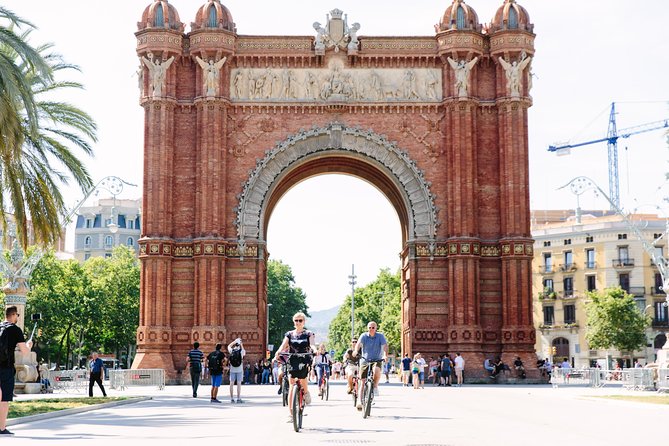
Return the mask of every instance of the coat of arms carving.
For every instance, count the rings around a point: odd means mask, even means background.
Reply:
[[[360,28],[360,24],[354,23],[349,27],[347,21],[347,17],[340,9],[335,9],[326,14],[326,27],[323,27],[320,22],[314,22],[313,27],[317,33],[314,44],[315,51],[317,55],[324,55],[326,49],[334,48],[335,53],[346,47],[350,55],[357,54],[359,44],[357,33]]]

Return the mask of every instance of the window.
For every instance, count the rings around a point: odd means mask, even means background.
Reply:
[[[510,9],[509,7],[509,12],[508,25],[509,29],[517,29],[518,27],[518,18],[517,11],[512,6]]]
[[[629,251],[628,246],[619,246],[618,249],[618,257],[621,262],[623,262],[629,259]]]
[[[554,284],[553,279],[544,279],[543,281],[544,291],[552,292],[554,289]]]
[[[663,254],[663,246],[655,246],[654,249],[655,258],[659,260],[660,259],[664,257]],[[651,259],[652,264],[655,264],[655,262]]]
[[[134,239],[132,237],[128,237],[126,245],[129,246],[133,247],[134,245]]]
[[[156,12],[154,22],[154,26],[157,27],[164,27],[164,14],[162,6],[163,5],[159,3],[156,9]]]
[[[554,325],[554,307],[552,306],[543,306],[544,325]]]
[[[544,256],[544,271],[548,273],[548,272],[552,272],[552,257],[550,253],[544,253],[543,258]]]
[[[544,247],[549,247],[551,246],[551,242],[549,241],[544,241],[543,244]]]
[[[564,297],[569,297],[573,296],[573,277],[566,277],[563,279],[563,283]]]
[[[88,260],[90,257],[90,253],[85,253],[84,258],[84,260]]]
[[[664,293],[663,292],[662,288],[663,286],[662,275],[659,273],[655,273],[654,278],[654,283],[653,294],[659,295]]]
[[[107,227],[112,224],[113,220],[110,218],[105,220],[105,227]]]
[[[587,291],[595,291],[596,289],[596,276],[594,275],[588,275],[590,276],[586,276],[586,281]]]
[[[573,262],[573,255],[572,251],[565,251],[564,254],[564,266],[563,271],[567,271],[571,270]]]
[[[655,240],[659,239],[664,234],[660,233],[654,233],[653,238]]]
[[[571,245],[571,239],[565,239],[564,241],[564,245]]]
[[[210,5],[209,12],[208,27],[212,28],[216,28],[217,26],[217,16],[216,9],[214,5]]]
[[[130,229],[134,229],[134,222],[135,224],[134,220],[128,220],[127,223],[127,228]]]
[[[626,240],[627,238],[627,234],[618,234],[618,240]]]
[[[110,253],[105,253],[105,258],[108,259],[106,258],[111,258],[112,256],[112,254]]]
[[[629,275],[630,274],[620,274],[619,277],[619,286],[624,290],[629,293],[630,288]]]
[[[654,303],[655,317],[655,323],[664,323],[666,324],[669,320],[669,308],[665,304],[665,302],[659,301]]]
[[[107,236],[105,236],[105,248],[107,248],[113,246],[114,242],[113,241],[113,237],[109,235]]]
[[[567,324],[574,324],[576,321],[576,316],[575,305],[565,305],[564,308],[564,323]]]
[[[594,241],[594,237],[592,236],[586,236],[586,243],[592,243]]]
[[[646,310],[646,302],[645,298],[641,297],[642,298],[636,298],[634,299],[638,309],[640,313],[644,314]]]
[[[464,8],[461,7],[463,6],[458,6],[456,19],[456,23],[457,29],[465,29],[466,27],[466,18]]]
[[[594,269],[595,267],[595,250],[593,249],[586,249],[585,253],[586,255],[586,268],[590,269]]]
[[[91,238],[90,236],[86,236],[85,238],[84,245],[85,248],[90,248],[91,244]]]
[[[93,227],[93,223],[92,219],[86,219],[86,226],[84,227],[88,228],[92,228]]]

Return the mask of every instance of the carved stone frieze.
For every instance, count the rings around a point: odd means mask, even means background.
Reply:
[[[328,68],[315,68],[311,69],[297,68],[268,68],[264,69],[250,68],[234,68],[231,73],[230,97],[234,101],[288,102],[350,101],[365,102],[439,102],[442,98],[442,77],[440,69],[430,68],[405,68],[374,69],[359,68],[353,69],[343,68],[340,61],[333,60]]]
[[[248,181],[244,185],[237,210],[237,217],[234,223],[237,227],[239,240],[262,239],[261,229],[264,209],[270,190],[282,173],[299,160],[316,153],[330,151],[344,151],[357,153],[372,159],[389,174],[405,198],[409,217],[409,233],[412,240],[431,240],[435,237],[437,225],[437,211],[429,184],[425,179],[424,175],[407,153],[397,148],[395,144],[370,130],[350,128],[338,123],[333,123],[325,127],[299,132],[266,152],[266,156],[262,159],[257,160],[256,167],[250,174]]]

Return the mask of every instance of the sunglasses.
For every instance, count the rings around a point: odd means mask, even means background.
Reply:
[[[294,323],[299,323],[297,322],[301,323],[304,322],[304,319],[294,319]]]
[[[369,330],[376,330],[377,327],[368,327]]]

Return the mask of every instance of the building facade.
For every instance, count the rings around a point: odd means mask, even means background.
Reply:
[[[634,234],[620,216],[607,211],[592,213],[585,211],[580,221],[569,211],[532,211],[532,235],[535,240],[533,270],[534,321],[537,329],[536,348],[539,355],[561,361],[567,358],[576,367],[590,367],[597,363],[604,367],[617,360],[623,366],[631,366],[635,359],[643,364],[654,361],[657,350],[661,349],[666,339],[664,332],[669,328],[669,320],[660,273]],[[647,331],[647,347],[630,355],[613,350],[590,350],[585,337],[587,330],[585,305],[588,291],[600,291],[617,285],[633,296],[639,309],[652,317],[652,325]],[[655,215],[637,214],[630,217],[641,226],[644,239],[651,242],[665,232],[666,220]],[[662,239],[654,247],[666,257],[666,241]]]
[[[94,206],[81,207],[77,215],[75,235],[74,258],[81,262],[93,257],[110,257],[114,248],[121,245],[127,246],[138,252],[141,229],[141,200],[117,199],[110,198],[98,200]]]
[[[311,35],[239,36],[229,10],[218,0],[209,0],[196,11],[188,33],[175,8],[165,0],[155,0],[143,11],[136,35],[140,74],[140,103],[145,111],[143,224],[140,242],[141,276],[141,308],[134,368],[165,368],[169,380],[179,380],[186,366],[184,353],[195,340],[206,349],[242,337],[250,357],[260,357],[266,348],[267,287],[266,280],[266,227],[274,206],[291,187],[304,179],[327,172],[354,175],[371,183],[383,192],[397,211],[402,229],[401,274],[402,351],[434,354],[459,350],[472,366],[467,378],[484,378],[483,359],[500,355],[507,362],[520,355],[527,364],[535,364],[535,331],[532,320],[531,265],[533,244],[530,233],[528,175],[528,110],[531,105],[529,64],[534,56],[534,35],[528,12],[513,0],[502,1],[490,24],[482,26],[474,9],[460,0],[454,0],[435,29],[426,23],[427,37],[359,36],[365,25],[346,21],[356,13],[331,10],[324,23],[294,23],[285,8],[287,29],[303,30]],[[318,240],[295,240],[314,246],[314,262],[318,262]]]

